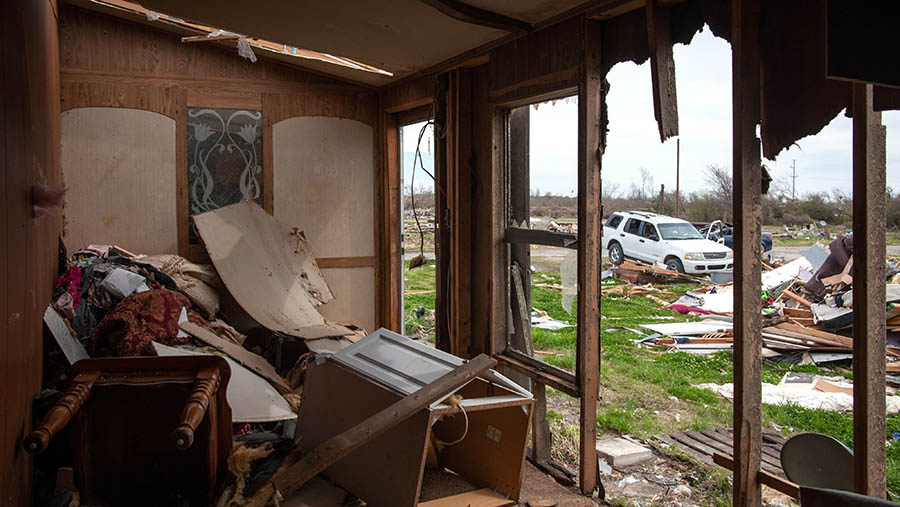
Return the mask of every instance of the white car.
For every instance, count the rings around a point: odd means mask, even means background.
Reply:
[[[676,218],[647,212],[627,211],[613,213],[604,225],[602,247],[608,251],[610,261],[614,264],[621,264],[626,257],[652,263],[660,262],[666,265],[669,269],[684,273],[695,274],[707,274],[711,272],[733,270],[733,250],[721,244],[704,238],[690,222]]]

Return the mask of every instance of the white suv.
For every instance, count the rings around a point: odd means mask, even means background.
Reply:
[[[604,224],[602,247],[608,250],[610,261],[614,264],[621,264],[626,257],[653,263],[658,261],[664,263],[669,269],[684,273],[704,274],[714,271],[724,271],[731,270],[733,266],[733,250],[716,242],[705,239],[691,223],[677,218],[645,212],[634,211],[614,212]]]

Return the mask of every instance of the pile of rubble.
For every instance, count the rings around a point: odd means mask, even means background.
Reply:
[[[801,257],[780,266],[765,266],[762,274],[763,324],[762,337],[763,357],[771,360],[805,364],[822,364],[852,359],[853,338],[852,315],[853,306],[852,253],[852,238],[840,235],[825,249],[817,244],[805,251]],[[713,284],[703,279],[701,288],[687,292],[681,297],[667,306],[680,312],[700,316],[702,320],[695,322],[665,323],[649,323],[640,327],[654,334],[641,338],[641,342],[694,353],[709,353],[733,348],[733,283]],[[889,265],[886,296],[887,351],[887,370],[890,376],[900,373],[900,285],[899,266]],[[616,276],[631,283],[673,283],[677,281],[694,281],[682,274],[670,272],[657,267],[627,261],[614,272]]]
[[[176,255],[142,255],[114,246],[91,245],[64,259],[55,296],[44,317],[47,329],[44,391],[35,411],[35,429],[24,437],[24,450],[38,455],[37,496],[63,495],[61,504],[144,505],[359,505],[386,506],[419,504],[424,468],[468,482],[469,488],[441,505],[510,505],[518,499],[533,395],[491,369],[497,363],[484,355],[467,361],[382,329],[368,335],[356,326],[328,321],[317,308],[334,299],[302,232],[279,222],[254,203],[244,202],[194,216],[194,222],[213,265],[196,264]]]

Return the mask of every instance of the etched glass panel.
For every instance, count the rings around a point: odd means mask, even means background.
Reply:
[[[251,200],[263,206],[262,144],[262,113],[258,111],[214,108],[189,108],[187,113],[188,199],[189,217],[245,200]],[[190,244],[202,243],[190,217]]]

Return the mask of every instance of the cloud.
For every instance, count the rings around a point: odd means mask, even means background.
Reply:
[[[674,48],[681,139],[680,186],[683,192],[702,190],[706,186],[704,170],[710,164],[732,167],[731,138],[731,48],[727,42],[714,36],[707,29],[695,35],[690,45],[678,45]],[[608,145],[602,164],[602,182],[616,184],[623,189],[640,180],[639,171],[641,167],[648,169],[656,185],[665,184],[667,189],[675,189],[676,139],[661,143],[653,113],[649,62],[639,66],[628,62],[616,65],[607,76],[611,87],[607,98],[609,123]],[[571,99],[542,104],[531,111],[530,174],[532,190],[570,195],[577,187],[577,103]],[[796,161],[797,193],[829,192],[836,187],[849,194],[851,188],[852,122],[841,113],[818,134],[800,140],[773,161],[765,161],[775,179],[790,177],[792,164]],[[888,132],[888,186],[900,190],[900,112],[883,113],[883,120]]]

